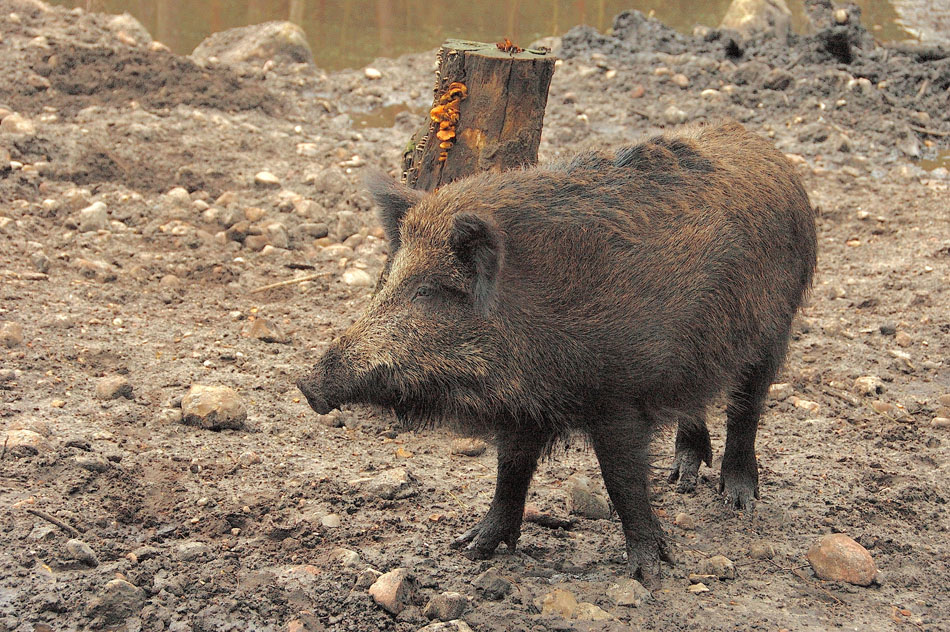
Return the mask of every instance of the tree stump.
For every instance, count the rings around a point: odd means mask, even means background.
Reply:
[[[433,104],[428,121],[412,138],[404,155],[403,180],[412,188],[430,191],[459,178],[482,171],[502,171],[536,163],[547,96],[556,58],[547,50],[523,50],[506,41],[497,45],[448,39],[440,49]]]

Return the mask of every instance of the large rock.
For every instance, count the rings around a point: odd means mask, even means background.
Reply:
[[[789,33],[791,21],[791,13],[784,0],[733,0],[721,22],[720,27],[737,31],[742,34],[747,36],[758,33],[773,33],[780,37],[785,37]]]
[[[414,581],[408,570],[404,568],[398,568],[380,576],[369,589],[369,593],[379,606],[393,614],[399,614],[412,600],[415,590]]]
[[[200,385],[194,384],[182,399],[181,404],[183,423],[213,430],[226,429],[242,429],[247,416],[246,408],[236,392],[229,387]]]
[[[878,572],[875,564],[868,551],[862,546],[849,537],[843,534],[830,534],[823,537],[811,547],[807,554],[807,558],[817,576],[822,579],[834,581],[842,581],[861,586],[868,586],[875,580]]]
[[[213,34],[200,43],[190,57],[199,64],[206,64],[212,56],[227,64],[264,62],[268,60],[273,60],[278,63],[313,63],[312,53],[302,28],[291,22],[283,21],[274,21],[261,24],[231,29]]]
[[[45,438],[39,433],[32,430],[24,429],[15,429],[8,432],[5,439],[5,443],[7,451],[16,456],[24,456],[35,455],[41,452],[45,452],[49,450],[49,445]]]

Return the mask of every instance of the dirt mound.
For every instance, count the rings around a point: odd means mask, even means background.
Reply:
[[[123,48],[92,48],[67,44],[53,44],[48,51],[34,57],[27,70],[36,74],[19,73],[21,80],[12,82],[0,90],[0,99],[21,112],[36,113],[49,106],[66,115],[93,105],[117,105],[136,101],[148,109],[163,109],[183,105],[214,108],[226,111],[260,110],[275,116],[280,110],[279,100],[266,89],[248,83],[229,70],[222,68],[211,69],[200,67],[190,60],[162,50],[152,51]],[[49,83],[49,89],[37,89],[38,82],[30,76],[44,77]]]

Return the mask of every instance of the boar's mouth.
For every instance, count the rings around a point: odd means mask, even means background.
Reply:
[[[338,408],[339,404],[328,401],[319,388],[311,381],[309,381],[305,378],[301,378],[296,383],[297,387],[305,396],[310,407],[318,414],[326,414],[335,408]]]

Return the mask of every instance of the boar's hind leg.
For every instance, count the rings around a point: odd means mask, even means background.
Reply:
[[[541,454],[553,439],[553,435],[533,428],[520,432],[508,432],[498,437],[497,478],[494,496],[488,512],[477,525],[454,540],[453,547],[460,548],[464,546],[467,553],[478,560],[490,557],[500,543],[504,542],[510,551],[514,550],[519,538],[527,491]]]
[[[705,420],[705,411],[702,409],[682,415],[679,419],[675,445],[675,455],[671,473],[668,479],[670,483],[679,481],[675,490],[680,493],[694,492],[697,482],[700,463],[705,462],[707,466],[711,466],[712,452],[709,432]]]
[[[622,522],[628,558],[628,568],[631,575],[646,579],[659,574],[661,561],[672,562],[662,529],[652,510],[649,495],[649,465],[647,453],[651,433],[648,421],[630,422],[631,418],[614,421],[602,420],[601,424],[593,424],[590,430],[591,440],[600,465],[606,488]]]
[[[762,360],[747,369],[738,387],[730,393],[727,408],[727,435],[720,476],[719,491],[724,494],[726,504],[737,509],[753,509],[755,500],[759,497],[758,480],[758,469],[754,446],[759,418],[768,389],[780,366],[787,347],[787,336],[773,344]]]

